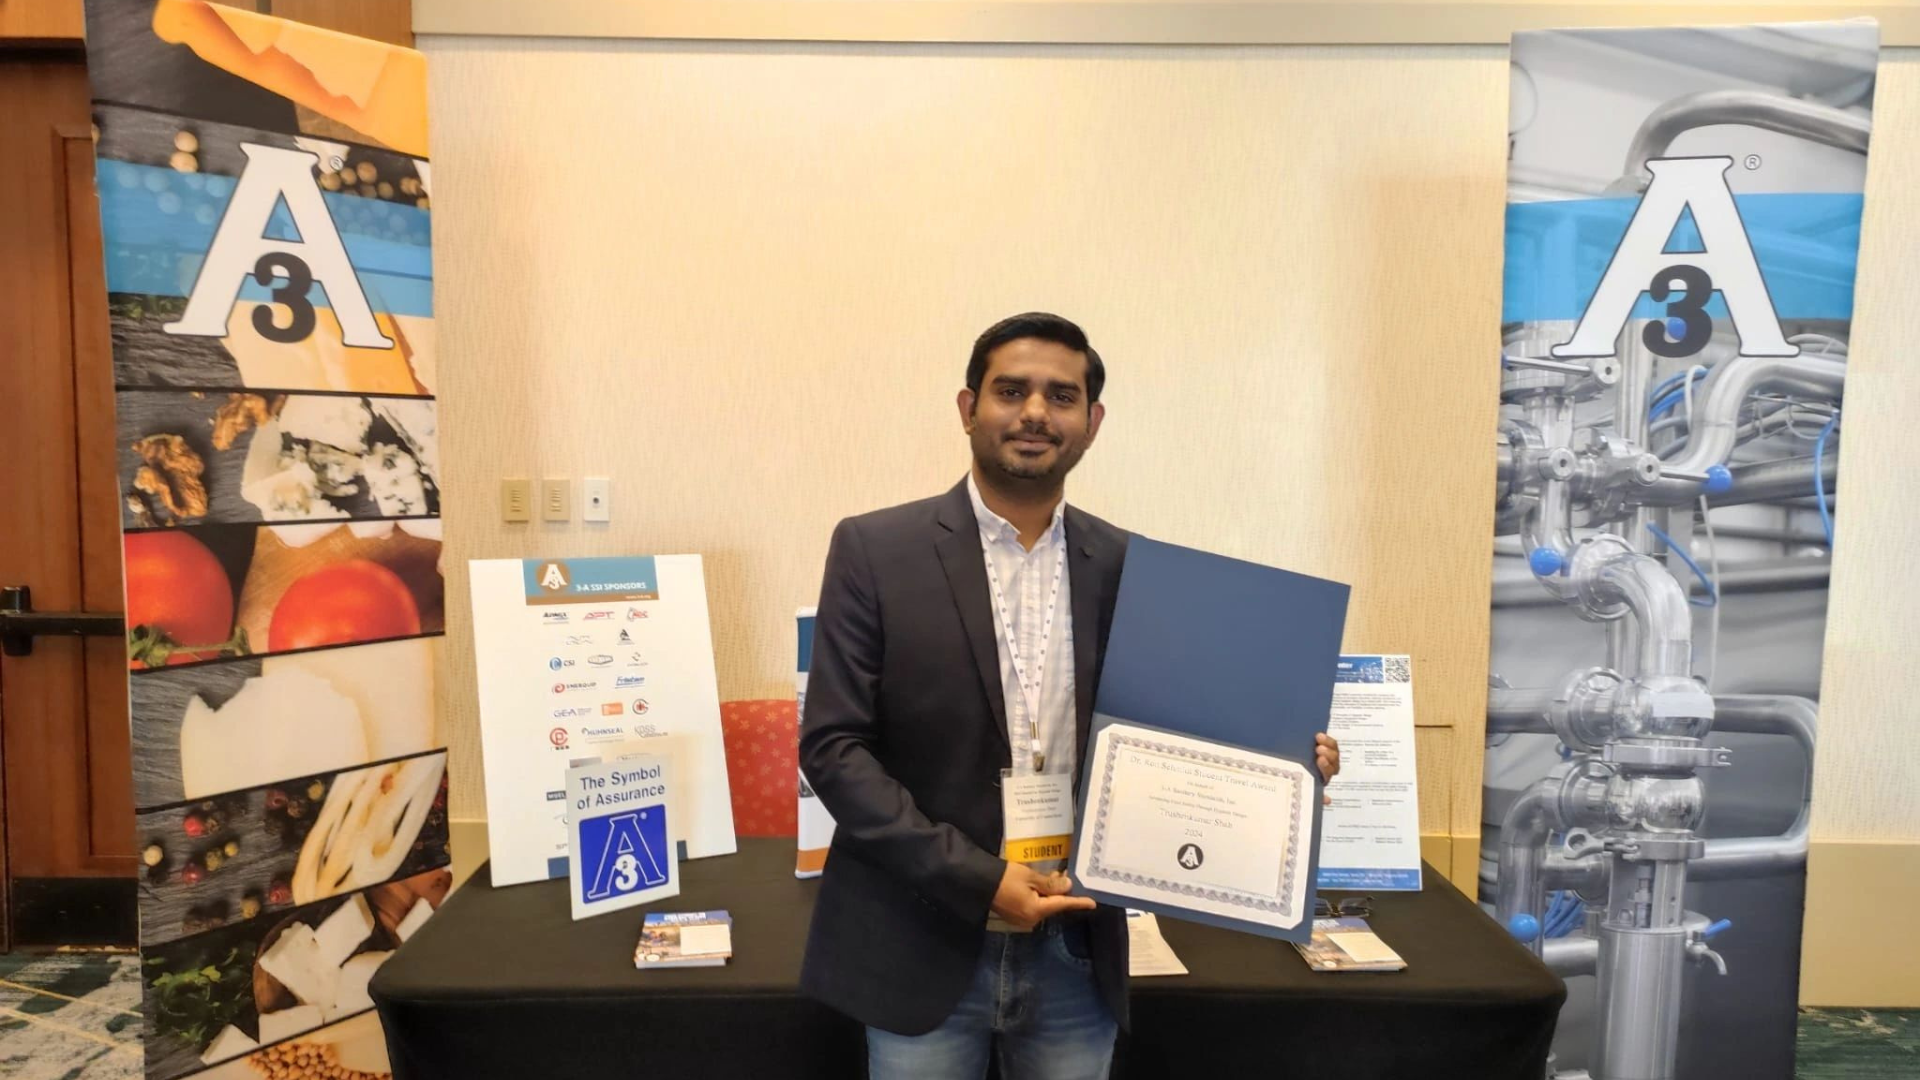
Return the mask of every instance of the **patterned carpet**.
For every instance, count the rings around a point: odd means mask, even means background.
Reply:
[[[0,1075],[13,1080],[136,1080],[142,1073],[139,1011],[141,992],[135,958],[128,954],[68,953],[45,955],[20,954],[0,955]]]
[[[1861,1080],[1865,1078],[1920,1078],[1920,1010],[1807,1010],[1801,1012],[1797,1048],[1797,1080]]]
[[[140,994],[134,958],[127,954],[69,953],[46,955],[0,955],[0,1076],[12,1080],[138,1080],[141,1071],[138,1010]],[[1809,1010],[1800,1017],[1797,1080],[1913,1080],[1920,1077],[1920,1010]]]

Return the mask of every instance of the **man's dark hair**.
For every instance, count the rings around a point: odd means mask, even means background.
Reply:
[[[1099,401],[1105,380],[1104,364],[1099,355],[1090,345],[1086,334],[1078,325],[1065,318],[1051,313],[1029,312],[1001,320],[982,333],[974,344],[966,372],[966,386],[977,395],[981,389],[991,352],[1000,346],[1019,339],[1030,338],[1056,343],[1084,354],[1087,362],[1086,383],[1089,405]]]

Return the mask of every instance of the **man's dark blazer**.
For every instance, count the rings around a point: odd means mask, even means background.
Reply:
[[[832,536],[819,602],[799,751],[800,768],[836,824],[807,944],[801,980],[803,991],[866,1025],[908,1035],[926,1033],[944,1021],[970,985],[981,953],[990,904],[1003,874],[1000,771],[1011,763],[992,607],[977,523],[964,481],[943,495],[841,521]],[[1064,515],[1072,619],[1078,755],[1083,760],[1094,698],[1127,542],[1127,533],[1070,506]],[[1127,933],[1123,910],[1102,905],[1087,920],[1095,979],[1117,1022],[1127,1022]]]

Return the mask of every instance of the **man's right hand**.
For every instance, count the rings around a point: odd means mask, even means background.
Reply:
[[[991,904],[991,911],[1005,922],[1022,931],[1031,930],[1045,918],[1071,910],[1092,910],[1097,905],[1092,898],[1067,895],[1072,883],[1065,874],[1041,875],[1022,863],[1009,861]]]

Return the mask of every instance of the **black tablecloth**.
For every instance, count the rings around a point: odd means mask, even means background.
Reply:
[[[636,972],[631,959],[644,908],[571,923],[564,881],[493,889],[484,867],[377,973],[371,989],[386,1029],[396,1080],[677,1077],[857,1079],[865,1074],[862,1029],[798,993],[798,970],[816,884],[794,879],[792,840],[742,840],[738,855],[682,864],[682,894],[654,910],[728,909],[733,917],[734,959],[724,968]],[[1314,974],[1287,943],[1161,918],[1164,935],[1193,974],[1133,982],[1133,1027],[1117,1053],[1114,1078],[1260,1077],[1538,1080],[1564,992],[1561,983],[1429,866],[1424,893],[1377,896],[1372,928],[1409,962],[1407,971],[1389,974]]]

